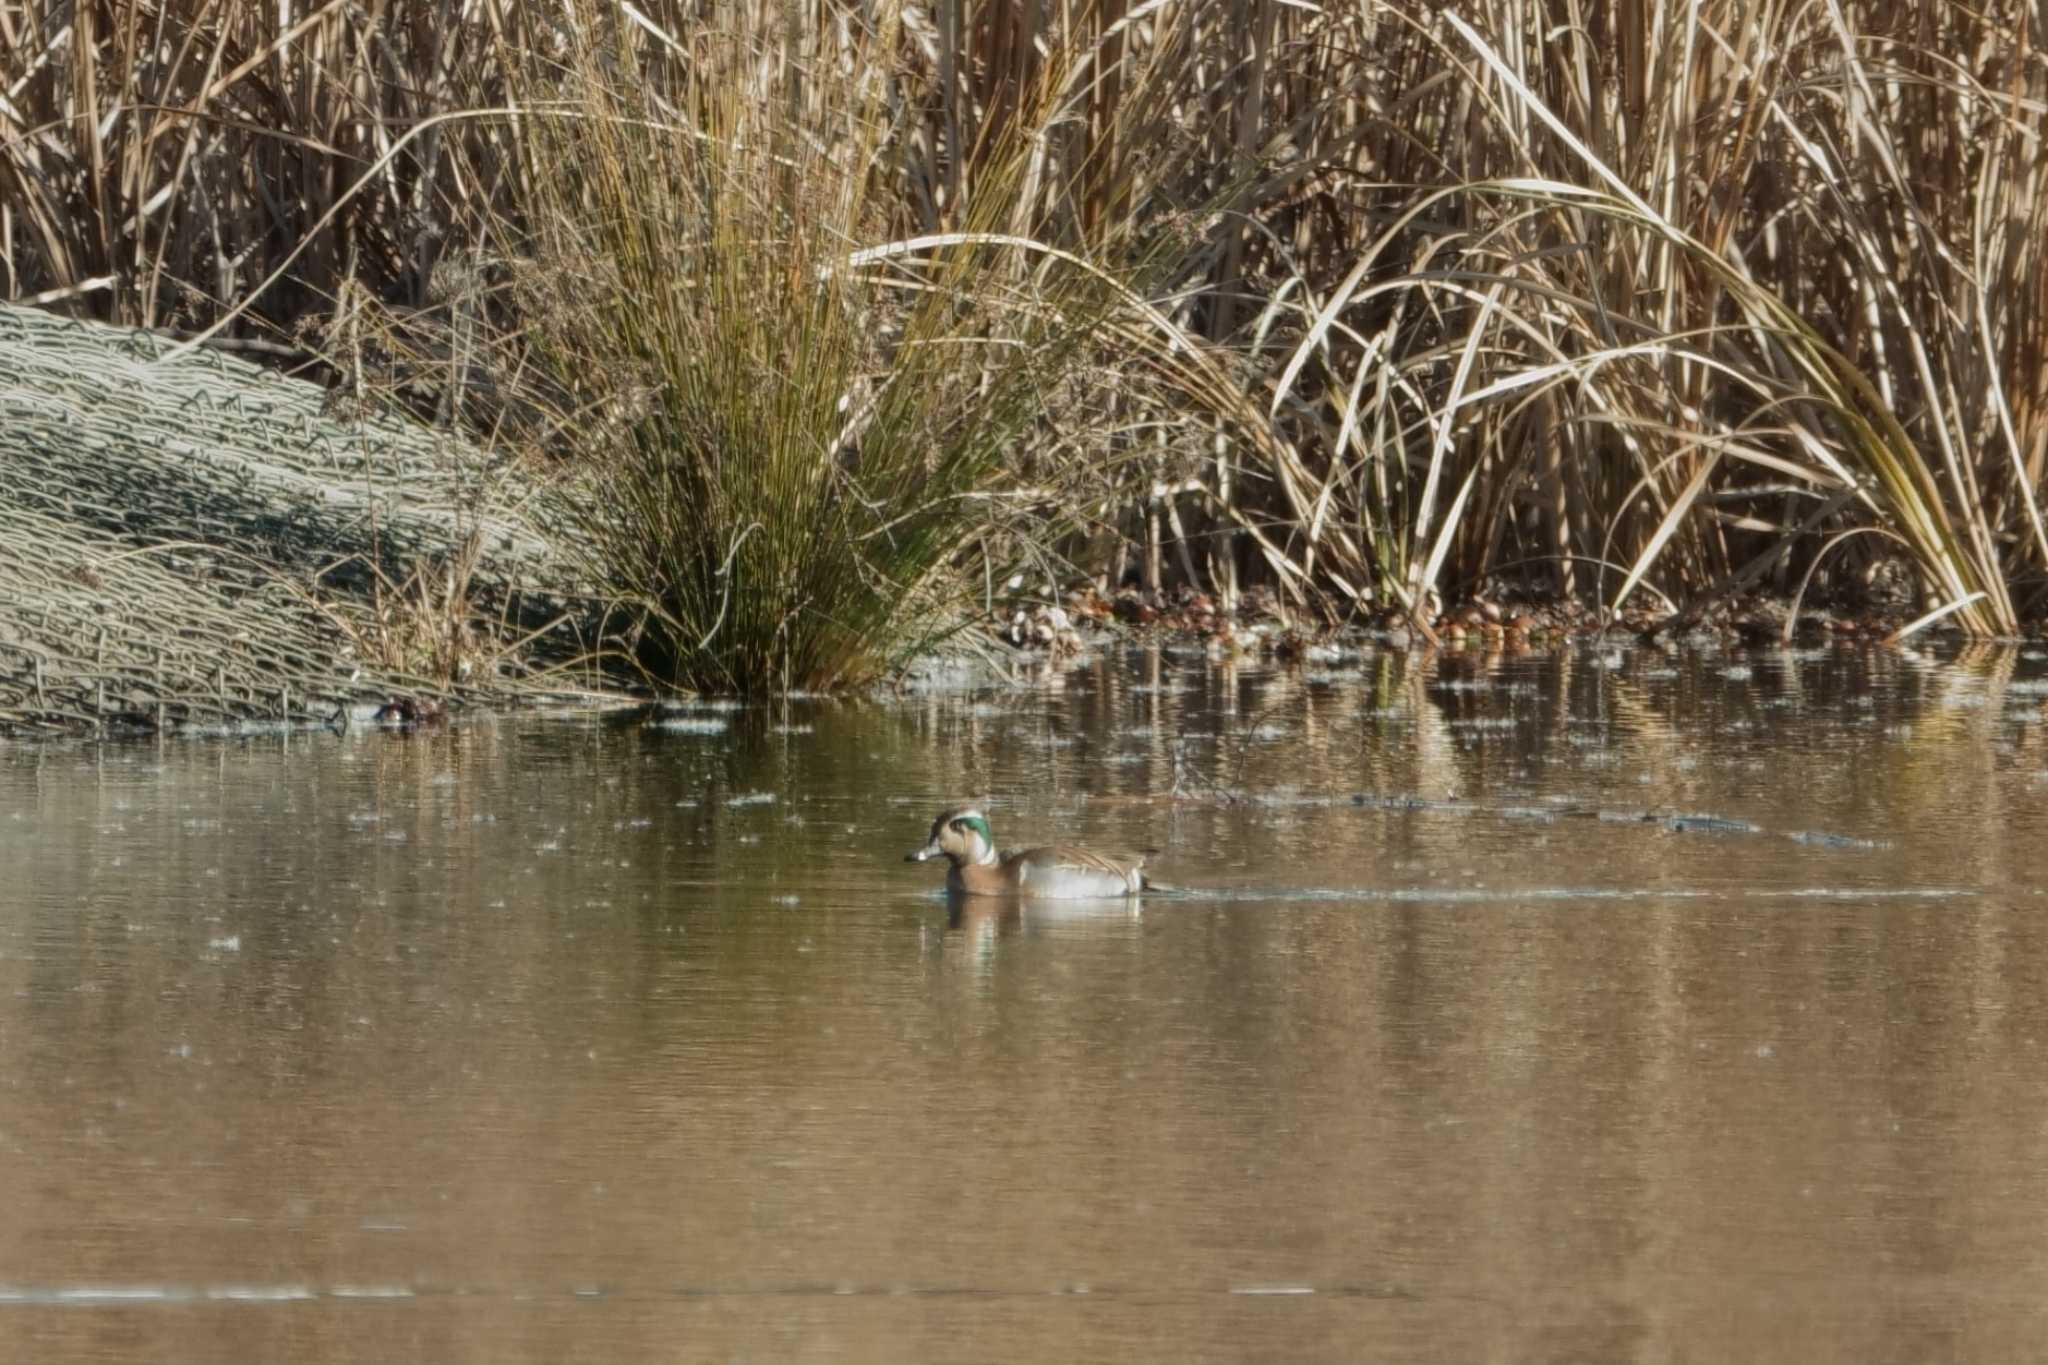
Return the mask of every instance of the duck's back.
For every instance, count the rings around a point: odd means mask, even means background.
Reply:
[[[1117,859],[1076,847],[1054,845],[1023,850],[1006,855],[1001,863],[1005,878],[1020,896],[1048,898],[1116,897],[1137,893],[1146,886],[1142,871],[1143,858]]]

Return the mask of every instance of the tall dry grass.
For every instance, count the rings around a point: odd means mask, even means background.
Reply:
[[[1931,599],[1980,633],[2012,629],[2018,613],[2011,585],[2044,565],[2038,491],[2045,440],[2041,315],[2048,206],[2040,159],[2042,71],[2024,67],[2025,15],[2014,9],[2009,27],[1954,7],[1490,6],[1471,15],[1421,15],[1377,49],[1412,72],[1403,131],[1423,130],[1434,168],[1404,157],[1387,178],[1423,180],[1333,288],[1304,275],[1304,294],[1320,297],[1282,388],[1320,406],[1325,449],[1361,483],[1399,470],[1356,508],[1387,550],[1380,567],[1393,592],[1419,596],[1449,573],[1465,584],[1509,561],[1549,555],[1567,589],[1593,582],[1615,606],[1647,575],[1695,602],[1812,561],[1851,527],[1869,527],[1912,558]]]
[[[374,4],[255,5],[216,0],[14,5],[0,14],[0,287],[12,297],[78,306],[108,321],[145,326],[204,325],[232,307],[277,329],[332,308],[345,279],[392,305],[425,306],[440,262],[517,203],[507,125],[497,120],[435,121],[502,104],[507,53],[541,50],[552,38],[532,7],[497,3],[480,9],[419,0]]]
[[[570,88],[578,94],[528,118],[535,254],[525,300],[540,358],[579,413],[560,437],[575,473],[561,495],[599,578],[631,617],[631,656],[662,685],[745,692],[838,686],[875,675],[956,625],[961,568],[1007,578],[1020,558],[1059,540],[1088,494],[1077,474],[1098,468],[1107,367],[1099,331],[1126,337],[1137,354],[1168,347],[1127,278],[1149,253],[1119,250],[1114,271],[1050,243],[1031,187],[1060,170],[1040,137],[1073,105],[1056,66],[1011,90],[1012,121],[979,137],[970,192],[939,231],[896,239],[905,171],[892,97],[870,49],[893,51],[904,35],[894,26],[816,33],[800,64],[763,61],[791,36],[771,9],[718,27],[635,18],[590,3],[576,9],[567,69],[536,80],[524,103]]]
[[[274,8],[213,4],[25,7],[0,14],[0,288],[144,325],[211,323],[233,304],[285,327],[359,280],[390,306],[431,314],[447,259],[490,260],[492,367],[526,354],[528,314],[507,302],[524,246],[568,221],[558,180],[533,176],[532,120],[487,111],[589,103],[596,73],[575,57],[607,24],[673,64],[669,84],[701,94],[647,114],[666,129],[811,128],[836,91],[860,89],[866,120],[841,143],[795,149],[838,198],[804,259],[963,230],[1004,233],[1147,285],[1149,309],[1091,298],[1116,379],[1008,426],[1002,471],[1066,504],[1064,519],[1138,543],[1146,574],[1187,576],[1229,594],[1249,575],[1318,610],[1430,604],[1498,581],[1528,579],[1627,608],[1646,585],[1696,607],[1749,587],[1852,586],[1890,557],[1913,565],[1928,607],[1981,634],[2008,631],[2032,609],[2048,556],[2038,491],[2048,456],[2048,185],[2043,139],[2048,81],[2026,5],[1630,3],[1489,0],[1455,10],[1403,2],[1315,7],[1264,0],[1106,0],[1069,6],[772,4],[547,10],[488,0],[482,5]],[[729,160],[758,206],[795,184],[783,161]],[[1014,289],[1016,250],[981,247],[976,273]],[[806,402],[876,370],[852,352]],[[590,280],[613,288],[615,243],[591,242]],[[762,297],[824,309],[787,282]]]

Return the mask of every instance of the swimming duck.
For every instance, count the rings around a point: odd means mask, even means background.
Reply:
[[[998,855],[988,818],[978,806],[966,805],[945,810],[933,821],[927,845],[906,855],[906,861],[921,862],[941,855],[949,860],[948,891],[971,896],[1005,896],[1056,899],[1124,897],[1154,886],[1141,871],[1143,858],[1117,859],[1070,846],[1044,846]]]

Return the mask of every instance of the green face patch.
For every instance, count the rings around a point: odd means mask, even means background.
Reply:
[[[957,832],[978,834],[984,843],[993,848],[993,840],[991,827],[985,817],[977,813],[958,817],[952,821],[952,826]]]

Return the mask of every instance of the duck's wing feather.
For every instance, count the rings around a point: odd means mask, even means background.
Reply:
[[[1041,867],[1061,866],[1088,869],[1122,877],[1143,866],[1143,857],[1117,858],[1071,845],[1049,845],[1019,851],[1006,856],[1004,862],[1017,861]]]
[[[1005,858],[1004,865],[1022,894],[1085,897],[1124,895],[1138,891],[1145,885],[1139,859],[1133,860],[1115,858],[1072,846],[1056,845],[1024,849]]]

